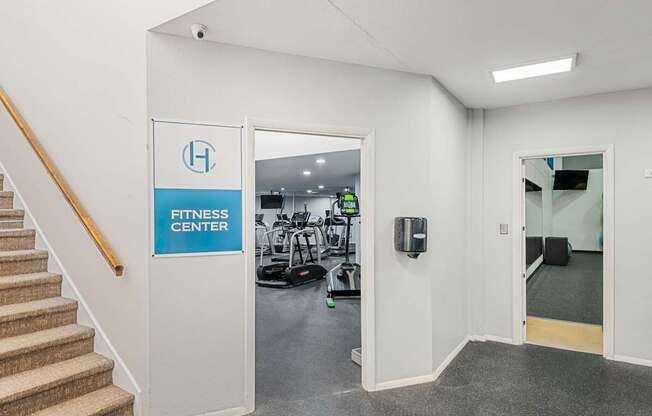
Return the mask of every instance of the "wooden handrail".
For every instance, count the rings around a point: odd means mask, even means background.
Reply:
[[[56,166],[47,154],[34,133],[19,112],[9,97],[1,87],[0,90],[0,99],[20,130],[43,164],[45,168],[56,184],[93,240],[100,252],[113,270],[116,276],[122,276],[124,272],[124,267],[95,223],[80,203]]]

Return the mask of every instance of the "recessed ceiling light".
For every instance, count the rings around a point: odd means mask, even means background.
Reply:
[[[516,80],[542,76],[572,71],[575,66],[577,54],[573,54],[573,55],[559,59],[519,66],[498,70],[491,71],[495,83],[499,83]]]
[[[311,175],[311,171],[309,170],[304,170],[303,173],[304,176],[309,176]]]
[[[344,192],[349,192],[349,188],[347,187],[348,188],[344,188]]]
[[[285,188],[283,187],[280,188],[281,191],[285,191]]]
[[[323,185],[319,185],[318,187],[319,189],[323,189],[326,187]]]
[[[310,193],[314,192],[310,189],[309,189],[305,192]]]
[[[319,164],[325,164],[326,162],[326,160],[322,158],[318,158],[320,159],[316,159],[316,163]]]

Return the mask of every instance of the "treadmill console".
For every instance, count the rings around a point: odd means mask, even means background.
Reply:
[[[293,228],[301,229],[305,228],[308,224],[308,223],[311,213],[307,211],[303,212],[295,212],[290,220],[290,226]]]
[[[353,193],[345,193],[340,196],[340,207],[341,215],[348,217],[354,217],[359,216],[360,211],[359,207],[359,203],[357,195]]]

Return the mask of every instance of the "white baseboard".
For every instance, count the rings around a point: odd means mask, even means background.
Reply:
[[[451,352],[438,367],[433,374],[395,380],[379,383],[376,386],[375,391],[378,391],[391,389],[426,383],[433,382],[438,378],[468,343],[471,339],[471,337],[465,337]]]
[[[649,367],[652,367],[652,360],[633,357],[621,355],[615,355],[613,358],[614,361],[622,362],[637,365]]]
[[[486,340],[489,341],[514,345],[514,343],[512,339],[493,335],[485,335]]]
[[[488,335],[472,335],[468,337],[469,341],[480,342],[484,342],[488,341],[502,343],[506,344],[515,345],[512,339],[510,338],[503,337],[492,335],[486,334]]]
[[[436,380],[445,370],[456,357],[468,343],[471,339],[467,336],[461,341],[459,345],[454,348],[451,352],[438,367],[434,372],[433,379]]]
[[[235,408],[227,409],[219,411],[217,411],[206,413],[195,415],[198,416],[242,416],[247,414],[247,411],[245,407],[237,407]]]
[[[432,374],[420,376],[395,380],[385,382],[377,383],[374,391],[379,391],[397,388],[426,383],[432,382],[435,380]]]
[[[528,279],[529,279],[534,272],[540,267],[543,262],[543,255],[541,255],[533,262],[527,270],[526,275]]]

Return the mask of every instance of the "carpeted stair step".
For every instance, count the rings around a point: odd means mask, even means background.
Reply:
[[[16,209],[0,209],[0,229],[10,229],[23,228],[24,224],[24,211]]]
[[[0,191],[0,209],[13,209],[14,197],[14,193],[11,191]]]
[[[34,229],[5,229],[0,231],[0,251],[30,250],[35,248],[35,238],[36,234]]]
[[[18,221],[11,221],[13,220],[8,221],[4,221],[0,220],[0,229],[19,229],[24,227],[24,223],[22,220]]]
[[[75,300],[68,299],[61,297],[57,297],[16,304],[0,306],[0,338],[11,337],[44,330],[77,323],[77,311],[78,305]]]
[[[116,386],[112,385],[96,391],[43,410],[32,415],[35,416],[133,416],[133,410],[134,396],[128,393]]]
[[[0,221],[22,221],[24,218],[24,210],[20,209],[0,209]]]
[[[95,353],[91,353],[71,359],[20,373],[0,379],[0,414],[8,416],[27,416],[39,411],[99,390],[112,384],[112,376],[113,362]]]
[[[48,256],[48,252],[45,250],[21,250],[0,252],[0,276],[6,276],[11,275],[44,272],[47,270]]]
[[[61,290],[62,276],[57,274],[45,272],[39,273],[24,274],[5,276],[0,278],[0,306],[27,302],[61,296]]]
[[[93,352],[93,339],[95,334],[94,329],[74,324],[13,337],[0,339],[0,378],[31,370],[47,365],[70,359]]]

